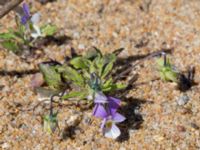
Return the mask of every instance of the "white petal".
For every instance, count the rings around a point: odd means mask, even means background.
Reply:
[[[41,32],[39,27],[34,24],[33,27],[35,31],[36,32],[32,32],[31,35],[32,37],[36,39],[37,38],[42,36]]]
[[[40,20],[40,13],[35,13],[31,18],[32,23],[34,24],[38,24]]]
[[[115,139],[121,134],[121,132],[117,126],[113,123],[112,127],[109,129],[105,129],[105,134],[104,132],[105,137]]]
[[[39,37],[37,33],[31,33],[31,37],[34,37],[32,38],[37,39]]]
[[[107,98],[104,94],[103,92],[96,92],[95,95],[95,100],[93,100],[97,103],[107,103]]]

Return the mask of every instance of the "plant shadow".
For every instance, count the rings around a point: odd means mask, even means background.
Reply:
[[[147,58],[148,60],[149,56],[155,57],[153,56],[158,56],[163,52],[167,54],[171,54],[173,50],[173,48],[169,48],[171,49],[164,49],[153,52],[146,54],[139,55],[135,55],[124,58],[118,58],[117,63],[117,65],[126,65],[127,63],[131,63],[135,61],[140,60]]]
[[[0,70],[0,76],[12,76],[10,77],[17,76],[19,78],[20,78],[26,75],[34,74],[40,71],[36,69],[32,69],[32,70],[17,71],[16,70],[8,71],[4,70]]]
[[[39,0],[39,2],[43,5],[48,3],[52,3],[57,1],[55,0]]]
[[[114,73],[113,72],[113,76],[116,76],[115,80],[119,80],[124,78],[128,76],[133,68],[137,65],[144,61],[145,60],[147,60],[157,56],[160,56],[163,52],[167,54],[171,54],[173,50],[173,48],[169,49],[164,49],[156,51],[151,53],[140,55],[135,55],[124,58],[118,58],[115,67],[116,65],[116,69]],[[131,63],[136,62],[134,65]],[[140,61],[138,62],[135,61]]]
[[[75,139],[76,132],[74,131],[79,130],[80,130],[80,126],[79,128],[78,125],[73,125],[65,127],[61,135],[61,140],[67,140],[68,138],[73,139]]]
[[[69,36],[63,35],[61,36],[48,36],[39,40],[35,42],[35,47],[38,47],[47,46],[51,44],[55,44],[59,46],[67,43],[73,39]]]
[[[177,86],[178,90],[180,90],[181,92],[185,92],[191,89],[192,86],[198,85],[199,84],[194,81],[195,73],[195,67],[191,67],[187,69],[185,73],[181,73],[179,74],[178,87]]]
[[[139,112],[139,110],[143,104],[153,104],[153,101],[144,100],[142,99],[126,98],[125,100],[125,98],[122,100],[126,101],[126,105],[125,105],[120,108],[121,112],[126,118],[126,120],[119,125],[119,126],[121,130],[121,134],[117,139],[118,142],[122,142],[126,141],[130,138],[129,131],[132,130],[136,130],[140,129],[143,122],[144,121],[142,116]]]

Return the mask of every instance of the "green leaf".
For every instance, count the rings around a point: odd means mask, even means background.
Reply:
[[[58,68],[58,72],[62,73],[64,79],[65,78],[67,80],[74,81],[75,84],[80,85],[84,85],[84,80],[81,74],[74,69],[68,66],[61,66],[63,67]]]
[[[57,113],[52,114],[54,115],[45,115],[43,118],[43,125],[44,131],[50,134],[52,134],[55,130],[58,125],[57,120]]]
[[[101,76],[103,80],[112,70],[114,64],[116,60],[116,56],[113,54],[106,54],[103,58],[104,65],[101,71]]]
[[[117,58],[115,54],[106,54],[104,57],[104,64],[113,63],[115,62]]]
[[[41,31],[43,35],[47,36],[51,36],[55,34],[57,30],[57,27],[54,25],[47,24],[49,25],[46,25],[42,27],[41,26]]]
[[[164,60],[161,58],[157,60],[158,67],[160,74],[161,79],[165,81],[168,81],[177,82],[178,73],[174,71],[171,64],[169,59],[166,60],[166,65],[164,65]]]
[[[10,41],[4,41],[1,43],[4,48],[9,50],[15,53],[18,53],[20,50],[19,46],[14,42]]]
[[[174,71],[170,68],[169,67],[167,68],[163,68],[163,69],[160,74],[161,74],[161,78],[166,81],[170,81],[177,82],[178,73]]]
[[[122,83],[116,83],[115,86],[117,90],[119,90],[123,89],[127,87],[128,86]]]
[[[103,79],[111,72],[113,67],[113,63],[111,61],[110,63],[106,65],[102,72],[102,76],[101,74],[102,79]]]
[[[87,52],[85,56],[84,56],[86,59],[93,60],[99,55],[102,56],[102,54],[100,50],[95,47],[93,47],[88,51]]]
[[[71,66],[72,64],[74,68],[79,69],[84,69],[89,68],[90,63],[89,60],[86,59],[82,57],[75,57],[77,58],[73,58],[70,62]]]
[[[84,91],[72,91],[68,93],[61,98],[65,100],[67,99],[72,98],[77,98],[82,99],[86,97],[88,93]]]
[[[63,85],[61,78],[60,72],[59,74],[56,70],[57,69],[56,66],[52,66],[48,64],[41,63],[40,65],[39,63],[39,68],[44,77],[45,80],[49,87],[55,89],[62,89]]]
[[[0,33],[0,39],[7,40],[12,40],[16,38],[16,36],[12,33],[8,32],[10,33]]]
[[[121,83],[117,83],[115,84],[111,84],[108,86],[102,88],[102,91],[105,92],[110,92],[123,89],[127,87],[127,85]]]
[[[113,85],[113,80],[114,79],[110,78],[104,82],[102,86],[104,88],[105,88],[111,85],[112,83]]]
[[[93,61],[90,65],[89,69],[89,73],[93,73],[97,71],[96,70],[95,63]]]

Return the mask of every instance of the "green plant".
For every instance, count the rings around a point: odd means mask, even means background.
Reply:
[[[16,20],[16,29],[8,29],[8,31],[4,33],[0,33],[0,42],[1,44],[4,48],[9,50],[16,54],[21,54],[24,49],[30,49],[30,47],[33,47],[35,42],[38,40],[47,36],[51,36],[54,35],[57,30],[56,26],[50,24],[42,25],[41,27],[39,26],[40,14],[38,13],[36,13],[31,16],[28,5],[24,3],[23,6],[23,12],[24,12],[22,16],[16,16],[15,22]]]
[[[160,76],[162,80],[167,81],[177,82],[178,80],[178,72],[176,71],[175,70],[171,63],[170,62],[169,58],[166,57],[166,54],[163,54],[163,58],[161,58],[157,59],[158,71],[159,69]]]
[[[64,85],[63,80],[70,83],[74,88],[62,97],[63,101],[65,99],[75,98],[78,100],[88,100],[93,99],[95,91],[101,91],[107,93],[113,92],[113,91],[122,89],[126,87],[127,86],[121,83],[114,83],[113,80],[111,72],[112,72],[114,64],[115,64],[117,58],[115,53],[103,55],[98,49],[94,49],[91,51],[87,52],[87,55],[82,56],[78,56],[74,58],[72,58],[69,62],[69,64],[58,65],[49,65],[42,63],[39,66],[40,69],[48,86],[51,88],[57,89],[58,90],[65,86]]]

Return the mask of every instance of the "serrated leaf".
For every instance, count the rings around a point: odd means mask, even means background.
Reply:
[[[63,85],[60,73],[59,73],[55,70],[57,69],[56,66],[52,66],[48,64],[41,63],[40,65],[39,63],[39,68],[44,77],[45,82],[47,83],[49,87],[55,89],[53,88],[58,89],[62,89]]]
[[[84,91],[72,91],[68,93],[61,98],[65,100],[71,98],[77,98],[81,99],[86,97],[87,95],[88,94]]]
[[[47,24],[49,25],[46,25],[42,27],[41,26],[41,31],[43,35],[47,36],[51,36],[55,34],[57,30],[57,27],[54,25]]]
[[[113,67],[113,63],[111,61],[110,63],[106,65],[102,72],[102,76],[101,74],[102,79],[103,79],[111,72]]]
[[[75,57],[77,58],[73,58],[70,62],[71,66],[72,64],[74,68],[79,69],[84,69],[89,68],[90,63],[89,60],[86,59],[82,57]]]
[[[10,33],[0,33],[0,39],[7,40],[12,40],[16,38],[16,36],[12,33],[8,32]]]
[[[116,83],[115,86],[117,90],[123,89],[127,87],[128,86],[122,83]]]
[[[112,84],[106,87],[102,88],[102,91],[105,92],[109,92],[123,89],[127,87],[125,84],[119,83],[115,83],[117,84]]]
[[[104,59],[104,64],[107,64],[112,62],[113,64],[115,62],[117,58],[115,54],[107,54],[103,57]]]
[[[74,69],[68,66],[64,66],[60,68],[58,68],[58,71],[62,73],[64,79],[65,78],[67,80],[73,81],[75,84],[80,85],[84,85],[84,80],[81,74]]]
[[[96,70],[95,63],[93,62],[90,64],[89,71],[90,74],[96,72]]]
[[[101,71],[101,76],[103,80],[112,70],[114,64],[116,60],[116,56],[113,54],[108,54],[104,56],[103,59],[104,65]]]
[[[97,76],[101,76],[102,70],[103,70],[104,62],[103,58],[99,55],[93,60],[95,71],[93,72],[95,72],[99,75]]]
[[[1,44],[4,48],[9,50],[15,53],[19,52],[19,50],[20,50],[18,45],[14,42],[10,41],[5,41],[1,42]]]
[[[104,88],[108,87],[109,86],[113,83],[113,79],[111,78],[109,78],[109,79],[105,81],[105,83],[101,86]]]

